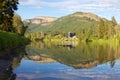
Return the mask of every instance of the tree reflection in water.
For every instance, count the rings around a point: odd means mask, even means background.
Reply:
[[[13,72],[14,69],[19,66],[19,64],[21,60],[25,53],[25,48],[23,47],[15,50],[3,51],[0,52],[0,80],[15,80],[17,75],[14,73]]]
[[[12,51],[7,54],[7,53],[8,52],[3,52],[6,53],[5,55],[1,55],[2,53],[0,52],[0,76],[0,80],[15,80],[18,74],[13,73],[13,69],[14,69],[19,66],[20,62],[24,55],[25,55],[25,50],[27,54],[28,52],[27,56],[24,57],[25,59],[29,59],[34,61],[42,63],[57,62],[64,64],[68,66],[70,66],[76,69],[91,68],[95,67],[95,66],[103,64],[109,62],[110,66],[113,67],[114,67],[115,63],[116,60],[120,58],[120,46],[118,45],[101,44],[91,43],[86,44],[86,43],[78,43],[73,45],[73,43],[52,44],[48,43],[50,44],[39,42],[34,42],[27,46],[26,49],[24,48],[19,49],[14,51],[15,50],[10,50]],[[14,55],[9,55],[11,53]],[[69,50],[68,48],[69,46]]]
[[[31,59],[36,57],[36,56],[47,55],[47,57],[51,58],[58,62],[66,65],[71,66],[77,69],[86,68],[91,68],[96,66],[99,65],[109,62],[111,67],[114,67],[115,63],[116,60],[120,58],[120,53],[119,55],[120,49],[119,51],[120,46],[118,45],[112,44],[92,43],[74,43],[76,42],[69,43],[71,42],[67,43],[51,43],[51,45],[49,41],[49,43],[36,42],[32,42],[30,46],[29,44],[26,49],[26,52],[30,54],[27,55],[31,57]],[[36,59],[32,59],[34,60]],[[40,47],[41,46],[43,47]]]
[[[3,72],[0,72],[0,80],[15,80],[16,78],[16,74],[13,73],[13,71],[12,66],[8,66],[10,67],[7,67],[7,69],[0,70]]]

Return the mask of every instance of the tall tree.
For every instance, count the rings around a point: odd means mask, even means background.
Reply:
[[[17,14],[15,13],[13,17],[13,24],[14,32],[20,35],[24,35],[25,32],[28,26],[24,26],[23,21],[22,23],[21,17]]]
[[[102,19],[99,21],[98,30],[98,37],[100,38],[104,38],[105,30],[105,24],[103,20]]]
[[[114,17],[113,15],[112,19],[111,23],[112,21],[112,33],[114,36],[114,38],[117,34],[117,33],[116,27],[118,24],[115,18]]]
[[[17,7],[18,3],[19,5],[18,0],[0,0],[0,30],[12,32],[10,31],[13,31],[14,27],[13,29],[12,25],[14,13],[14,11],[18,9]]]
[[[114,16],[113,15],[112,20],[113,24],[116,25],[117,25],[117,22]]]

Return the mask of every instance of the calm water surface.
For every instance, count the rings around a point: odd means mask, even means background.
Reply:
[[[25,52],[26,50],[26,55],[18,61],[14,61],[13,65],[17,64],[13,71],[16,75],[16,80],[120,80],[120,46],[117,44],[107,44],[89,43],[83,43],[71,42],[56,44],[55,42],[54,44],[48,43],[36,42],[32,42],[30,45],[26,46]]]

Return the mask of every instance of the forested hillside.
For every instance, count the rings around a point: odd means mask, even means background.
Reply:
[[[118,38],[120,37],[119,34],[119,26],[116,21],[114,17],[113,16],[111,20],[108,20],[104,18],[100,18],[100,17],[96,15],[91,13],[77,12],[66,16],[64,16],[48,24],[44,25],[29,24],[29,27],[26,34],[27,36],[30,35],[36,37],[37,33],[38,33],[39,36],[39,32],[45,33],[44,34],[46,38],[47,35],[47,38],[53,37],[57,37],[57,39],[59,34],[59,38],[66,37],[69,31],[70,32],[75,33],[76,35],[80,40],[85,39],[103,39]]]

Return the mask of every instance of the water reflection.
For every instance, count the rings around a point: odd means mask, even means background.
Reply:
[[[52,43],[48,42],[44,43],[40,42],[34,42],[32,43],[26,47],[26,51],[27,55],[23,58],[21,62],[21,66],[14,70],[14,72],[18,75],[16,79],[19,80],[119,80],[120,78],[120,63],[119,57],[120,59],[120,46],[118,45],[95,43],[79,43],[76,45],[69,43]],[[70,47],[70,50],[67,48]]]
[[[2,70],[0,70],[1,71],[0,74],[0,80],[15,80],[16,78],[16,74],[13,73],[13,69],[12,69],[11,65],[5,69],[2,68]],[[4,62],[5,62],[5,61],[4,60]]]
[[[26,46],[26,49],[19,49],[14,52],[12,49],[12,53],[18,53],[20,54],[14,55],[10,55],[8,54],[4,55],[0,55],[0,80],[45,80],[119,80],[120,78],[119,73],[120,75],[120,59],[120,45],[118,44],[111,44],[91,43],[87,43],[81,42],[83,43],[71,42],[54,43],[46,42],[47,43],[39,42],[32,42],[30,45]],[[8,66],[3,66],[3,65],[7,65]]]
[[[67,47],[69,51],[70,49],[71,51],[71,49],[76,47],[78,45],[78,41],[63,41],[65,42],[57,43],[55,44],[58,46]]]
[[[0,80],[16,80],[16,76],[17,76],[13,71],[15,68],[19,66],[21,59],[22,59],[25,52],[25,48],[20,48],[20,49],[5,51],[1,51],[0,54]]]
[[[78,44],[77,42],[73,42],[52,43],[48,42],[50,43],[44,43],[44,44],[41,42],[34,42],[32,43],[30,44],[32,45],[27,46],[26,51],[30,57],[31,59],[35,61],[35,57],[36,59],[39,55],[39,59],[40,57],[39,62],[40,61],[44,60],[42,58],[50,58],[54,60],[52,61],[56,61],[66,65],[71,66],[77,69],[86,68],[91,68],[96,66],[102,64],[109,62],[109,65],[110,63],[111,67],[114,67],[115,63],[115,60],[120,58],[120,49],[119,51],[120,46],[118,45],[107,44],[93,43],[80,43]],[[43,55],[45,56],[42,56]]]

